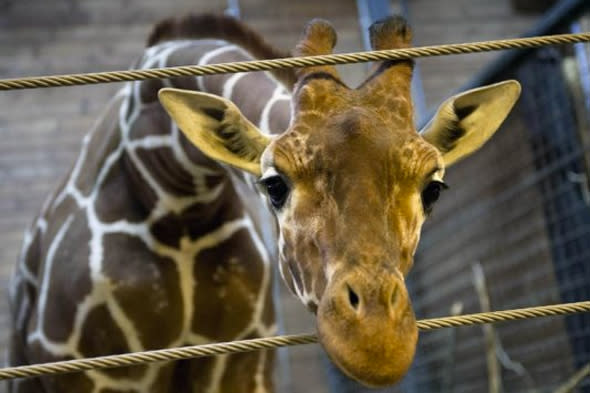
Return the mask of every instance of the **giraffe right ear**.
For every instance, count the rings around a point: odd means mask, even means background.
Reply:
[[[229,164],[258,176],[261,176],[260,159],[262,154],[271,139],[258,130],[240,111],[231,101],[215,95],[187,90],[169,88],[159,90],[159,98],[162,105],[188,139],[205,154],[215,160]]]
[[[448,167],[469,155],[478,149],[491,138],[508,115],[519,97],[521,89],[520,84],[514,80],[509,80],[463,92],[450,98],[443,103],[434,117],[421,132],[422,137],[441,151],[446,166]]]

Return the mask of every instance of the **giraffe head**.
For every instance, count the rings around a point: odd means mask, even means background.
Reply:
[[[333,66],[317,66],[298,70],[293,95],[291,124],[285,132],[276,136],[265,135],[249,122],[231,102],[209,94],[170,89],[159,92],[162,103],[189,139],[210,157],[256,175],[276,215],[279,226],[279,262],[285,283],[316,316],[320,341],[332,360],[348,375],[367,385],[382,386],[396,382],[406,373],[413,359],[418,336],[415,318],[404,279],[412,265],[422,225],[445,186],[443,182],[444,169],[476,150],[491,137],[508,114],[521,91],[518,82],[509,81],[465,92],[447,100],[427,127],[419,133],[415,131],[410,93],[412,61],[386,61],[376,65],[365,82],[356,89],[347,88]],[[336,42],[336,34],[328,22],[316,20],[309,24],[295,51],[298,56],[330,54]],[[394,17],[373,25],[370,30],[373,49],[401,48],[410,46],[411,30],[401,18]]]

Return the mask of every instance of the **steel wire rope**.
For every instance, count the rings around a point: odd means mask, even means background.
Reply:
[[[467,43],[426,46],[410,48],[348,53],[263,60],[259,60],[201,65],[194,65],[138,70],[112,71],[102,72],[19,78],[9,79],[0,79],[0,90],[10,90],[82,85],[166,78],[260,71],[285,68],[298,68],[310,66],[347,64],[383,60],[402,60],[421,57],[427,57],[473,53],[500,50],[533,48],[542,46],[570,44],[590,41],[590,32],[585,32],[499,40],[495,40]]]
[[[140,352],[55,362],[4,368],[0,369],[0,380],[35,377],[45,375],[58,374],[145,364],[162,361],[167,361],[260,350],[271,349],[281,347],[315,343],[319,341],[315,334],[298,334],[236,341]],[[507,310],[428,319],[424,319],[417,322],[419,330],[426,331],[444,328],[475,325],[498,322],[577,313],[590,311],[590,301],[578,302]]]

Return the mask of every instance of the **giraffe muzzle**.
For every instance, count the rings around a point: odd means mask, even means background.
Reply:
[[[405,375],[411,364],[414,356],[418,334],[415,318],[404,282],[397,275],[385,274],[360,274],[352,273],[331,282],[324,293],[318,309],[317,319],[320,342],[333,362],[340,367],[343,372],[352,378],[368,386],[379,387],[390,385],[399,381]]]

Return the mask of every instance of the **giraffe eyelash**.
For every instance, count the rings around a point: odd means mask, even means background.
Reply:
[[[434,205],[439,198],[441,193],[445,190],[449,188],[444,182],[437,180],[431,180],[422,191],[421,196],[422,203],[424,211],[428,216],[431,213]]]

